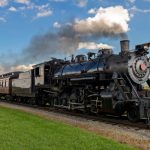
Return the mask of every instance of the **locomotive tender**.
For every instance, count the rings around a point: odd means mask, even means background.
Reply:
[[[50,105],[50,107],[56,107],[63,108],[71,110],[77,110],[94,113],[102,113],[119,115],[120,116],[126,113],[130,121],[137,121],[141,119],[146,120],[149,124],[150,116],[150,98],[149,89],[150,63],[149,59],[147,56],[150,43],[139,45],[136,46],[134,51],[130,52],[129,49],[129,40],[121,41],[121,52],[118,54],[113,54],[111,49],[100,49],[96,57],[94,53],[88,53],[88,58],[84,55],[78,55],[74,60],[73,56],[71,61],[66,61],[59,59],[53,58],[52,60],[33,66],[33,69],[25,72],[14,72],[5,74],[0,76],[0,89],[1,97],[5,97],[7,100],[16,101],[23,101],[23,102],[41,105]]]

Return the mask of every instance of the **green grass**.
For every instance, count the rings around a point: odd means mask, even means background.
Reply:
[[[59,122],[54,121],[50,121],[27,113],[16,110],[0,107],[0,150],[131,150],[135,149],[126,145],[120,144],[109,139],[104,138],[98,135],[88,132],[82,130]]]

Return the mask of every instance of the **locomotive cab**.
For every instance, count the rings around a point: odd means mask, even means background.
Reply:
[[[52,79],[54,75],[55,70],[56,70],[61,67],[63,63],[64,65],[66,62],[64,60],[60,59],[52,58],[52,60],[39,64],[38,64],[34,66],[33,67],[34,72],[35,86],[42,86],[43,88],[45,87],[48,88],[46,87],[50,88],[49,87],[52,83]]]
[[[35,86],[43,85],[47,85],[50,84],[50,75],[53,74],[53,70],[51,66],[50,65],[46,63],[41,63],[43,64],[39,64],[35,66],[33,66],[34,72]]]

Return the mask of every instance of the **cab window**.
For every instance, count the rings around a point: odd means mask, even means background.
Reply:
[[[40,68],[38,67],[36,68],[35,69],[35,74],[36,78],[38,76],[40,76]]]

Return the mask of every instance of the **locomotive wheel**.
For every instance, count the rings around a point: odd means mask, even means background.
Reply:
[[[139,111],[139,107],[134,106],[130,108],[130,111],[129,109],[127,113],[128,119],[128,120],[132,122],[136,122],[139,121],[140,117]]]
[[[39,96],[36,100],[36,105],[41,106],[45,106],[45,101],[40,97]]]
[[[115,112],[117,115],[121,117],[123,115],[125,111],[125,107],[123,102],[118,102],[115,106]]]
[[[36,99],[34,98],[30,98],[29,100],[29,104],[34,105],[36,104]]]

